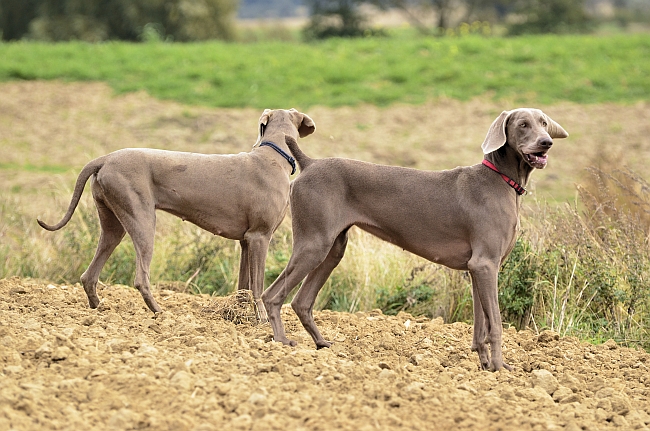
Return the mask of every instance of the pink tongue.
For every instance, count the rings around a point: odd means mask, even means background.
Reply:
[[[530,156],[532,164],[541,165],[546,165],[548,157],[548,155],[540,156],[535,155],[533,154],[528,155]]]

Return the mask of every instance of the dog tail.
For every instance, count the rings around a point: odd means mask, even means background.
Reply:
[[[49,225],[38,219],[37,220],[38,224],[43,228],[49,231],[55,231],[60,229],[69,222],[78,204],[87,181],[90,177],[98,172],[104,164],[106,155],[90,161],[82,170],[77,179],[71,201],[67,211],[62,220],[55,225]]]
[[[289,149],[296,160],[297,161],[301,171],[304,171],[314,160],[306,155],[300,148],[296,140],[292,137],[288,135],[285,135],[285,142],[289,148]]]

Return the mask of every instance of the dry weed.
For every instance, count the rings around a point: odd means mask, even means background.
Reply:
[[[225,320],[231,321],[236,324],[243,324],[256,325],[258,322],[258,307],[250,290],[238,290],[227,296],[223,297],[214,297],[211,302],[210,306],[203,308],[203,314],[211,314],[220,316]]]

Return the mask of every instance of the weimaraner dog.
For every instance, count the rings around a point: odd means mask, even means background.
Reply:
[[[504,112],[492,123],[482,146],[485,156],[482,164],[442,171],[424,171],[399,167],[385,166],[341,158],[311,159],[302,152],[293,138],[287,135],[287,143],[302,171],[292,184],[290,201],[293,233],[293,253],[286,268],[262,296],[274,334],[274,340],[291,345],[296,344],[286,336],[280,315],[281,307],[289,293],[304,279],[291,304],[303,325],[319,348],[331,346],[320,333],[314,321],[312,311],[318,292],[342,258],[346,249],[348,230],[354,225],[387,241],[427,259],[454,269],[469,271],[472,279],[474,307],[474,331],[472,350],[477,351],[482,368],[491,370],[512,369],[502,358],[502,323],[498,304],[497,283],[499,267],[515,243],[521,195],[533,169],[543,169],[547,163],[547,154],[553,143],[553,138],[564,138],[569,136],[564,129],[538,109],[518,109]],[[492,349],[488,355],[487,343]]]
[[[77,179],[71,202],[65,215],[58,224],[50,226],[38,219],[39,225],[52,232],[66,225],[71,218],[83,192],[86,181],[91,178],[92,191],[101,226],[101,233],[95,256],[81,278],[91,309],[99,306],[96,287],[102,267],[126,233],[130,234],[136,253],[136,272],[134,285],[140,292],[148,308],[154,312],[162,311],[150,291],[149,271],[153,252],[157,209],[165,211],[197,225],[213,234],[240,241],[241,249],[238,289],[251,289],[256,301],[260,301],[263,285],[265,260],[272,235],[283,219],[289,204],[290,177],[295,171],[295,161],[287,152],[285,136],[304,137],[314,132],[315,124],[309,116],[293,110],[265,110],[259,120],[259,135],[251,152],[232,155],[201,154],[150,149],[122,149],[93,160],[84,167]],[[264,308],[258,306],[258,317],[266,321]]]

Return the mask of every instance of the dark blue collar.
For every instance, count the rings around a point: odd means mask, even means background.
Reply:
[[[291,165],[292,169],[291,175],[293,175],[294,174],[296,170],[296,166],[295,159],[289,155],[284,151],[276,145],[273,143],[268,141],[264,141],[259,145],[260,147],[264,146],[268,146],[275,150],[277,152],[283,157],[287,160],[287,162]]]

